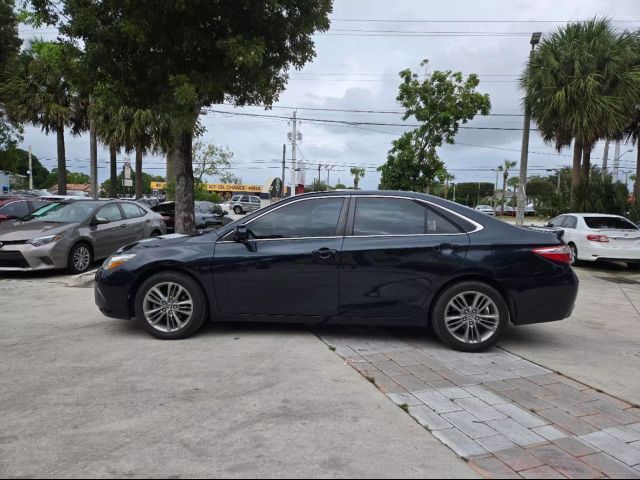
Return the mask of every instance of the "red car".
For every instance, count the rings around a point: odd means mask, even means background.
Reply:
[[[0,197],[0,223],[11,220],[21,218],[49,203],[48,201],[42,200],[36,197]]]

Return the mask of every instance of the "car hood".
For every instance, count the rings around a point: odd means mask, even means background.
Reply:
[[[17,220],[18,221],[3,222],[0,226],[0,241],[24,241],[43,236],[59,234],[64,232],[79,224],[75,223],[68,223],[38,222],[32,221],[24,222]]]
[[[179,244],[194,237],[202,235],[200,234],[187,235],[183,234],[175,233],[145,239],[126,245],[118,250],[116,253],[120,253],[151,248],[160,248]]]

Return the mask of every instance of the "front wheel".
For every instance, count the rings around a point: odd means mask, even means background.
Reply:
[[[450,286],[438,296],[433,307],[431,320],[434,331],[443,342],[456,350],[468,352],[477,352],[485,350],[493,345],[504,335],[509,325],[509,312],[505,300],[497,290],[485,283],[474,281],[467,281]]]
[[[150,277],[143,283],[136,294],[135,305],[136,320],[152,335],[161,339],[180,339],[189,337],[198,331],[207,317],[206,298],[200,286],[190,277],[184,274],[176,272],[161,272]]]
[[[235,214],[237,214],[238,215],[243,213],[243,211],[241,207],[239,206],[235,206],[233,210]]]
[[[73,274],[80,274],[86,272],[91,266],[93,262],[93,254],[90,247],[85,243],[78,243],[70,250],[68,258],[68,270]]]
[[[568,244],[568,245],[570,249],[570,264],[575,267],[578,263],[578,253],[576,245],[572,243]]]

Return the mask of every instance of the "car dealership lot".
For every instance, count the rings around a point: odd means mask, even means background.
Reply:
[[[489,375],[518,371],[493,387],[508,389],[501,393],[482,383],[485,393],[454,398],[455,410],[441,415],[451,428],[433,430],[440,439],[464,457],[461,445],[506,445],[510,447],[467,464],[388,399],[382,375],[404,377],[408,391],[475,387],[429,383],[428,375],[462,381],[453,374],[472,357],[483,364],[484,357],[450,351],[422,331],[362,329],[354,333],[348,328],[334,327],[333,335],[345,335],[361,345],[371,339],[397,353],[409,339],[420,343],[424,357],[439,361],[446,371],[420,369],[423,379],[406,377],[392,368],[404,368],[402,356],[379,363],[378,390],[345,361],[343,350],[332,351],[305,327],[250,324],[211,325],[187,341],[163,342],[151,338],[128,322],[106,319],[94,307],[92,289],[66,287],[67,275],[24,274],[0,277],[1,319],[4,335],[0,340],[2,381],[0,396],[0,476],[223,476],[370,476],[448,477],[473,475],[470,465],[487,475],[510,468],[530,475],[572,468],[582,474],[628,474],[635,468],[637,440],[631,440],[640,421],[636,407],[640,402],[639,357],[640,285],[640,276],[612,264],[576,268],[582,284],[575,313],[568,321],[513,328],[501,343],[503,348],[485,354],[499,359]],[[493,394],[506,400],[493,423],[465,433],[468,417],[458,405],[479,406]],[[516,443],[518,422],[528,423],[536,435]],[[466,444],[462,435],[491,433],[489,440]],[[569,399],[562,405],[556,391],[589,400],[579,405]],[[531,395],[553,412],[529,411]],[[555,430],[564,434],[552,444],[541,435]],[[630,440],[623,449],[614,433]],[[589,386],[614,396],[591,392]],[[438,396],[420,395],[431,402]],[[455,397],[460,390],[443,391]],[[547,385],[531,386],[535,379]],[[623,458],[611,456],[621,450]]]

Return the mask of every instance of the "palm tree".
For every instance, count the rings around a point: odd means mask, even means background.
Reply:
[[[505,160],[503,165],[498,166],[498,171],[503,172],[503,188],[502,193],[501,210],[501,214],[504,215],[504,210],[505,198],[507,183],[509,175],[509,170],[515,167],[517,162],[513,161]]]
[[[351,167],[350,172],[354,177],[354,190],[358,190],[358,187],[360,179],[365,176],[365,168]]]
[[[69,128],[72,134],[77,135],[88,128],[88,97],[81,94],[78,87],[81,51],[70,44],[37,40],[31,42],[26,50],[22,53],[0,89],[0,95],[3,99],[9,118],[18,123],[30,123],[41,128],[45,133],[55,132],[57,136],[57,150],[58,194],[66,194],[66,176],[65,129]]]
[[[524,104],[531,114],[546,142],[553,142],[559,151],[573,142],[574,153],[571,196],[572,208],[577,209],[577,192],[581,184],[588,185],[591,151],[595,142],[603,138],[609,138],[622,130],[628,122],[628,108],[640,93],[640,70],[633,67],[633,60],[638,54],[633,34],[620,34],[613,29],[609,20],[595,18],[586,22],[571,23],[561,28],[543,41],[531,58],[521,78],[521,85],[525,92]]]

